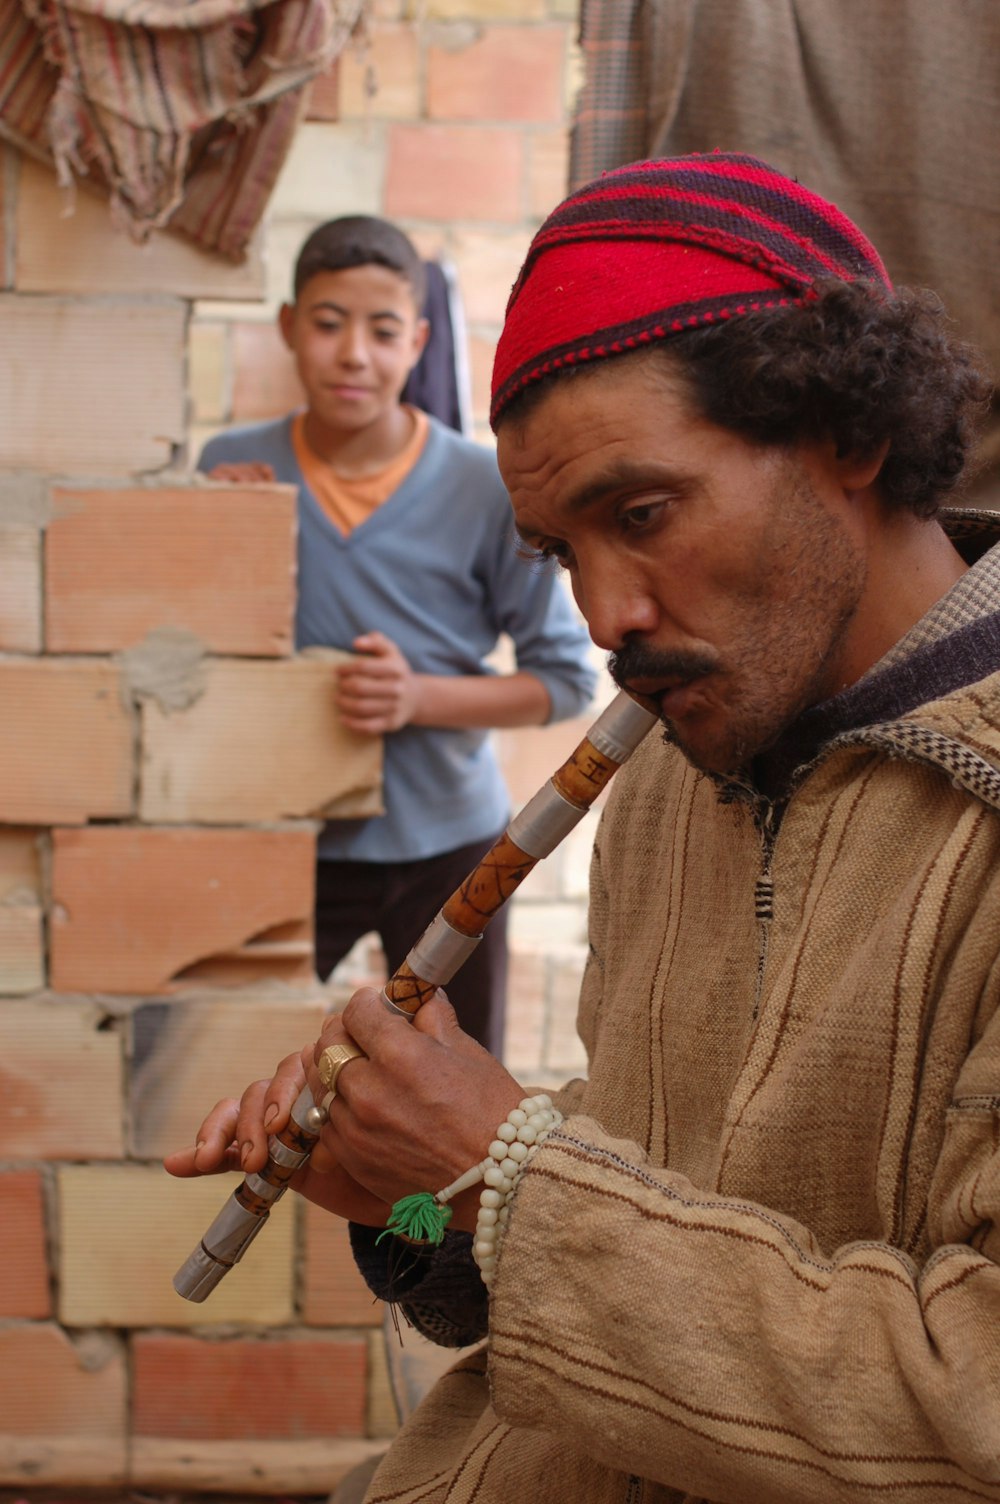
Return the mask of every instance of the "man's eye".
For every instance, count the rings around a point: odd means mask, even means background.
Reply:
[[[376,330],[376,338],[381,342],[393,342],[397,340],[399,336],[399,330],[391,329],[380,329]]]
[[[641,531],[659,521],[666,504],[661,500],[633,504],[621,512],[619,519],[621,527],[627,531]]]
[[[554,565],[561,568],[569,568],[572,560],[571,551],[567,544],[559,540],[546,541],[535,544],[522,539],[517,542],[517,551],[520,556],[530,562]]]
[[[535,551],[538,557],[547,562],[552,563],[563,569],[570,568],[572,561],[572,552],[568,544],[560,541],[542,544]]]

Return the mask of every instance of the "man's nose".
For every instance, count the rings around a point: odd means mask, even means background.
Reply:
[[[655,630],[659,617],[657,606],[647,587],[639,580],[626,574],[597,567],[578,571],[574,581],[574,594],[593,641],[600,649],[611,652],[619,650],[628,639],[648,637]]]

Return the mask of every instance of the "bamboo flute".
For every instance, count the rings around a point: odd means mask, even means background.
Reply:
[[[410,1020],[437,988],[445,986],[480,940],[487,925],[542,857],[549,855],[587,813],[609,781],[659,719],[655,703],[621,689],[564,764],[512,820],[509,827],[445,904],[382,990],[382,1000],[388,1009]],[[298,1168],[306,1162],[327,1118],[306,1087],[295,1101],[287,1126],[269,1139],[269,1160],[261,1171],[247,1176],[233,1193],[201,1241],[173,1278],[176,1293],[191,1301],[202,1302],[243,1255]]]

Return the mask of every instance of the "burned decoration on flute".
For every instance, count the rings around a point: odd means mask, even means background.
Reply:
[[[451,979],[481,939],[487,925],[538,862],[551,853],[587,813],[609,781],[660,718],[655,703],[621,689],[564,764],[512,820],[509,827],[447,901],[382,990],[382,1001],[389,1010],[411,1020],[424,1002]],[[296,1100],[286,1127],[269,1139],[267,1163],[259,1173],[247,1175],[173,1279],[176,1293],[193,1302],[203,1302],[228,1271],[240,1260],[299,1167],[306,1162],[326,1122],[327,1111],[305,1087]]]

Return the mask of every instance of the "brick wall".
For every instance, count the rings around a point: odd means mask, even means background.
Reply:
[[[484,438],[490,360],[507,292],[534,225],[564,187],[567,106],[574,85],[573,0],[423,0],[419,25],[403,0],[378,4],[371,41],[313,86],[309,113],[249,259],[235,268],[164,234],[140,249],[112,227],[104,202],[79,189],[71,216],[50,172],[9,149],[0,150],[0,897],[0,1370],[0,1492],[115,1486],[320,1494],[393,1431],[379,1312],[358,1284],[341,1225],[288,1197],[248,1259],[202,1308],[175,1296],[170,1277],[222,1204],[229,1182],[172,1182],[158,1160],[189,1137],[206,1109],[315,1035],[323,1009],[380,966],[371,944],[358,947],[326,993],[313,974],[311,910],[315,820],[347,787],[377,799],[378,760],[331,720],[327,661],[292,653],[293,504],[288,488],[215,487],[191,477],[191,460],[206,435],[229,421],[275,415],[296,399],[294,381],[272,327],[296,247],[314,223],[342,211],[381,211],[405,224],[426,254],[445,253],[456,267],[468,321],[476,428]],[[512,906],[514,958],[507,1058],[525,1080],[558,1080],[580,1063],[571,1027],[582,955],[591,818],[526,884]],[[586,722],[499,739],[515,806],[540,786],[586,727]]]

